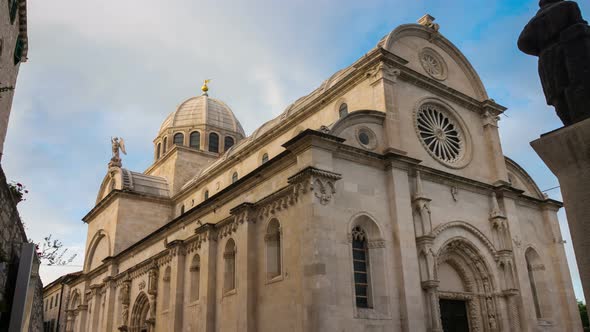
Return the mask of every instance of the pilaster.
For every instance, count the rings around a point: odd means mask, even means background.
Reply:
[[[184,298],[184,292],[185,260],[185,249],[182,241],[175,240],[167,244],[171,261],[170,265],[171,267],[171,275],[170,286],[171,290],[170,295],[170,307],[171,311],[169,314],[168,326],[171,331],[181,331],[183,324]]]
[[[387,185],[389,206],[394,240],[393,252],[394,260],[394,268],[399,277],[400,282],[397,286],[400,290],[401,323],[402,331],[413,332],[426,331],[426,324],[423,313],[424,308],[422,290],[420,279],[415,232],[412,209],[412,198],[409,190],[410,186],[408,170],[395,168],[391,164],[387,171]]]
[[[384,123],[385,134],[386,150],[398,153],[405,153],[402,146],[402,141],[400,136],[400,132],[399,97],[399,90],[398,81],[401,71],[382,62],[367,73],[370,83],[373,88],[373,98],[376,109],[384,111],[386,115]]]
[[[243,313],[238,315],[238,326],[240,331],[253,332],[257,332],[256,311],[257,281],[257,259],[259,255],[257,249],[257,238],[255,224],[257,219],[252,204],[244,203],[231,210],[234,220],[240,225],[237,228],[238,235],[241,241],[237,242],[239,246],[236,259],[237,265],[236,274],[240,279],[240,288],[237,295],[239,297],[238,304],[238,308]]]
[[[484,138],[488,148],[487,152],[489,163],[492,169],[492,183],[507,183],[508,179],[505,162],[500,140],[498,128],[498,122],[500,119],[499,115],[506,109],[490,100],[486,100],[483,104],[484,112],[482,115],[482,119],[484,131]]]

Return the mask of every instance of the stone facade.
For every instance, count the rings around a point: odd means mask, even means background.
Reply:
[[[27,57],[28,44],[26,14],[26,0],[11,0],[4,4],[4,8],[0,12],[0,160],[2,159],[4,142],[6,136],[8,124],[17,77],[20,63],[26,61]]]
[[[29,243],[17,210],[15,201],[8,187],[5,175],[0,167],[0,326],[7,327],[10,321],[10,316],[14,298],[14,294],[21,253],[22,244]],[[28,331],[42,331],[43,324],[42,307],[42,284],[38,274],[38,262],[36,270],[31,277],[29,293],[32,298],[27,307],[25,325],[28,326]]]
[[[66,326],[66,314],[64,306],[68,299],[67,298],[70,293],[69,285],[66,283],[70,280],[79,276],[80,272],[65,275],[52,282],[43,288],[43,332],[55,332],[64,331]]]
[[[472,331],[581,331],[581,327],[556,213],[562,204],[545,197],[522,168],[503,155],[498,133],[498,118],[505,109],[491,100],[473,68],[457,48],[440,34],[430,15],[415,24],[400,25],[357,62],[333,75],[317,89],[288,107],[283,113],[243,139],[235,131],[236,144],[223,153],[203,156],[208,163],[196,164],[205,147],[186,149],[186,139],[159,156],[157,144],[172,141],[177,128],[168,125],[155,141],[155,163],[142,174],[111,166],[98,193],[96,206],[84,217],[89,232],[83,273],[67,282],[70,292],[66,301],[67,331],[441,331],[453,320],[446,307],[452,303],[463,311],[463,323]],[[199,113],[188,127],[211,126]],[[180,187],[177,178],[190,179]]]

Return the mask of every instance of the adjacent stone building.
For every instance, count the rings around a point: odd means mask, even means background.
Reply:
[[[28,44],[27,27],[26,0],[6,0],[2,6],[0,12],[0,160],[2,159],[4,142],[6,136],[11,107],[19,69],[21,63],[27,60]]]
[[[83,220],[89,225],[83,273],[67,281],[69,292],[65,306],[68,331],[449,331],[581,331],[581,325],[556,214],[562,203],[546,198],[521,166],[503,155],[498,132],[498,120],[505,108],[491,100],[474,69],[458,49],[438,32],[438,26],[428,14],[416,24],[402,25],[383,38],[372,50],[348,67],[334,74],[308,95],[297,100],[280,115],[247,136],[229,106],[207,94],[187,99],[165,119],[154,141],[154,163],[141,173],[111,164],[98,192],[96,204]]]
[[[43,288],[43,332],[54,332],[65,331],[66,319],[65,308],[62,307],[68,300],[63,298],[66,297],[70,294],[68,283],[68,281],[80,275],[80,272],[77,272],[64,275],[55,280]]]
[[[41,331],[43,319],[42,314],[42,285],[38,273],[39,261],[34,252],[33,245],[29,243],[16,207],[17,202],[9,185],[3,170],[0,165],[0,332],[6,331],[10,328],[25,331]],[[17,77],[21,61],[26,61],[28,48],[26,0],[6,0],[0,6],[0,161],[2,160],[3,150]],[[22,254],[30,254],[25,259]],[[31,272],[23,274],[27,270]]]

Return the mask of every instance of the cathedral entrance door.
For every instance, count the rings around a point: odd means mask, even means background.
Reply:
[[[469,332],[469,328],[467,312],[467,305],[466,301],[458,300],[454,300],[440,299],[440,309],[442,325],[444,332]]]

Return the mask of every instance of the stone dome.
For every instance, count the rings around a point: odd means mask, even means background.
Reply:
[[[170,128],[194,127],[200,125],[206,125],[229,131],[238,133],[245,137],[244,130],[232,111],[225,103],[217,99],[208,96],[205,94],[200,96],[190,98],[178,106],[176,110],[169,115],[167,117],[161,125],[159,133],[161,134]]]

